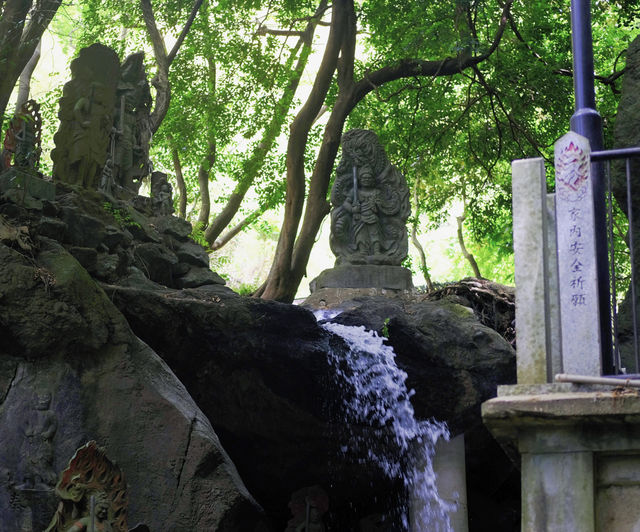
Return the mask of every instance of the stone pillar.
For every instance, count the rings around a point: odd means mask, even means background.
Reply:
[[[555,143],[556,191],[556,208],[559,284],[561,315],[563,372],[594,376],[601,376],[601,343],[596,261],[596,247],[594,227],[594,214],[589,140],[571,131]]]
[[[437,477],[436,482],[440,498],[456,508],[450,514],[451,531],[456,532],[468,532],[466,481],[466,472],[464,434],[461,434],[447,441],[441,439],[437,442],[433,465]]]
[[[640,508],[637,503],[640,492],[640,396],[628,389],[624,392],[603,387],[588,387],[564,383],[532,386],[503,386],[498,388],[498,397],[482,403],[483,422],[511,456],[520,455],[522,478],[522,532],[630,532],[640,530]]]
[[[546,532],[567,531],[594,532],[594,507],[593,452],[540,453],[533,452],[523,452],[521,456],[522,484],[522,532]]]
[[[547,260],[548,297],[547,297],[546,320],[546,325],[548,333],[548,347],[549,351],[547,356],[550,361],[551,378],[558,374],[563,372],[561,345],[562,344],[560,310],[558,269],[557,250],[557,244],[555,207],[555,194],[547,194],[546,199],[547,221],[547,246],[548,251]]]
[[[548,303],[548,267],[546,186],[543,158],[515,160],[512,165],[514,258],[515,262],[516,306],[516,324],[518,339],[517,368],[518,384],[541,384],[551,381],[551,369],[547,361],[547,354],[551,340],[548,325],[547,311]]]
[[[428,529],[433,531],[468,532],[465,450],[463,433],[449,440],[445,440],[441,438],[436,442],[435,451],[431,464],[435,475],[435,485],[440,499],[450,509],[447,515],[450,527],[447,527],[447,519],[438,512],[433,511],[432,502],[423,498],[419,491],[410,494],[409,507],[410,531],[416,532]],[[423,462],[418,465],[423,468],[427,465]],[[427,460],[423,455],[422,460]]]

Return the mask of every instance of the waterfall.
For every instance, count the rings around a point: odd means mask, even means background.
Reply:
[[[342,450],[346,454],[352,446],[362,462],[377,465],[390,479],[402,481],[408,496],[399,509],[404,529],[414,532],[451,532],[449,513],[456,506],[439,499],[433,463],[436,442],[441,438],[448,441],[449,433],[445,423],[434,421],[416,421],[410,399],[414,392],[407,390],[405,383],[407,374],[396,366],[394,350],[376,332],[367,330],[362,326],[356,327],[324,322],[323,328],[342,337],[350,348],[350,352],[346,358],[334,353],[330,353],[330,362],[335,369],[342,391],[348,399],[344,406],[343,418],[347,425],[358,426],[366,425],[372,427],[374,436],[365,441],[354,432]],[[325,320],[327,315],[316,316]]]

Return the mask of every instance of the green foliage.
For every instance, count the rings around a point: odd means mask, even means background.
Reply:
[[[141,225],[131,217],[131,215],[125,208],[115,207],[112,203],[107,201],[103,203],[104,210],[112,216],[114,220],[119,226],[123,228],[132,227],[141,228]]]
[[[390,318],[387,317],[384,321],[383,324],[381,331],[382,335],[383,336],[388,339],[389,337],[389,329],[388,327],[390,322]]]
[[[378,132],[391,160],[406,176],[411,188],[417,195],[419,209],[428,219],[421,231],[436,228],[453,216],[453,210],[461,201],[465,203],[467,239],[484,275],[505,282],[512,282],[511,189],[510,160],[542,156],[549,164],[549,184],[553,187],[553,142],[568,130],[573,107],[572,70],[569,2],[553,0],[549,2],[515,2],[512,9],[512,21],[506,29],[498,51],[475,68],[453,76],[399,80],[379,87],[350,114],[347,127],[371,128]],[[464,49],[472,53],[484,50],[493,37],[499,18],[498,2],[433,2],[429,5],[391,0],[374,0],[362,4],[360,13],[367,37],[366,46],[371,58],[361,66],[365,72],[403,57],[442,58]],[[598,2],[592,7],[596,73],[604,78],[623,67],[620,56],[635,33],[632,28],[638,21],[638,13],[625,4]],[[612,84],[597,83],[598,110],[603,117],[606,140],[610,146],[620,80]],[[456,242],[450,250],[465,271],[467,266]],[[468,20],[476,22],[469,28]]]
[[[353,109],[344,128],[359,127],[376,130],[391,160],[406,176],[416,200],[419,235],[450,220],[461,203],[466,208],[465,239],[486,277],[512,283],[511,190],[510,160],[528,157],[543,157],[548,164],[549,188],[553,188],[553,142],[567,131],[573,110],[569,2],[562,0],[515,2],[498,50],[475,68],[450,76],[406,78],[379,86]],[[260,33],[264,27],[302,30],[318,1],[206,0],[170,69],[172,100],[167,116],[153,139],[152,156],[156,168],[173,172],[172,152],[177,153],[183,169],[190,205],[199,201],[198,169],[215,145],[215,156],[210,175],[213,211],[224,205],[236,186],[255,171],[256,178],[250,193],[261,212],[283,205],[286,191],[286,133],[299,100],[278,104],[294,74],[294,66],[302,51],[294,47],[297,36],[283,37]],[[439,60],[459,54],[477,54],[488,50],[500,19],[503,2],[459,0],[440,2],[409,2],[405,0],[370,0],[356,3],[359,55],[354,66],[356,80],[383,66],[393,65],[404,58]],[[70,52],[97,41],[113,46],[123,58],[134,50],[147,49],[146,62],[150,79],[157,72],[138,0],[85,0],[70,6],[51,23],[57,33],[72,36],[64,42]],[[603,118],[605,142],[610,147],[621,79],[605,84],[606,78],[623,67],[625,48],[638,31],[638,3],[626,1],[593,3],[592,10],[598,109]],[[191,0],[153,0],[158,29],[164,36],[178,36],[191,9]],[[63,88],[55,87],[42,100],[45,145],[57,127],[57,102]],[[317,121],[306,144],[304,166],[307,178],[312,175],[325,124]],[[265,127],[275,118],[275,146],[253,162],[249,155],[263,147]],[[471,274],[456,242],[450,249],[456,265],[450,274],[462,277]],[[251,224],[266,241],[277,237],[277,226],[258,221]],[[329,109],[335,100],[338,86],[335,79],[326,102]],[[191,237],[203,244],[204,231],[195,225]],[[246,214],[255,209],[247,207],[240,210]],[[44,159],[44,171],[51,171]]]
[[[201,222],[197,222],[192,225],[192,230],[188,236],[196,243],[208,249],[209,245],[206,239],[204,233],[204,224]]]
[[[245,283],[241,283],[233,289],[234,291],[240,295],[245,296],[250,296],[255,293],[258,288],[258,284]]]

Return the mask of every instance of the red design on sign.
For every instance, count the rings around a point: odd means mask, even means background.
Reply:
[[[556,192],[559,197],[566,201],[577,201],[583,198],[587,191],[587,187],[589,183],[590,169],[589,167],[590,159],[587,153],[578,145],[571,141],[567,146],[562,149],[556,158],[555,162],[556,176]]]

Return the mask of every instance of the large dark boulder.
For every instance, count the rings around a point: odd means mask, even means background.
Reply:
[[[52,490],[60,470],[64,469],[76,449],[91,439],[106,447],[108,456],[120,465],[129,486],[129,524],[145,523],[153,530],[215,530],[233,532],[240,530],[268,530],[264,514],[247,491],[204,414],[166,364],[132,333],[125,319],[79,263],[56,242],[41,238],[29,252],[0,243],[0,427],[0,530],[44,530],[58,503]]]
[[[138,335],[164,358],[208,417],[249,489],[282,529],[289,516],[288,503],[292,493],[306,486],[321,484],[327,489],[331,482],[329,463],[338,455],[339,440],[330,422],[331,394],[333,375],[327,357],[329,349],[344,349],[342,342],[320,328],[311,312],[291,305],[240,297],[220,285],[211,285],[195,289],[153,291],[148,289],[104,285],[105,291],[122,312]],[[338,489],[329,494],[334,505],[340,505],[348,489],[340,479]]]
[[[159,292],[105,285],[105,289],[137,334],[165,359],[206,414],[250,490],[279,525],[287,517],[286,504],[292,491],[319,483],[328,492],[333,522],[341,530],[357,526],[357,518],[385,509],[392,487],[371,464],[346,463],[340,452],[354,428],[341,425],[342,396],[336,375],[326,359],[329,349],[350,357],[341,340],[319,328],[310,312],[298,307],[235,296],[221,287]],[[493,523],[493,530],[513,530],[517,529],[518,478],[514,468],[482,425],[479,404],[495,395],[497,383],[512,383],[515,379],[515,355],[511,346],[496,332],[480,324],[470,309],[448,302],[406,302],[380,297],[345,302],[347,310],[332,320],[346,325],[359,325],[388,334],[390,344],[396,349],[398,365],[409,374],[407,385],[417,391],[412,400],[418,418],[448,421],[452,434],[466,433],[472,519],[478,523],[476,530]],[[490,490],[486,484],[487,475],[496,480]]]

